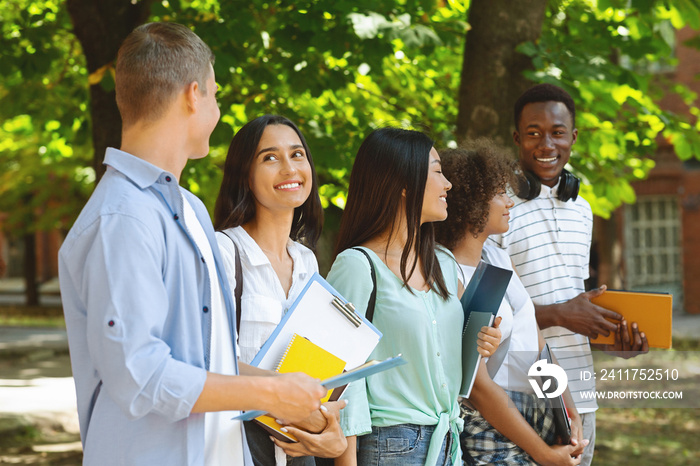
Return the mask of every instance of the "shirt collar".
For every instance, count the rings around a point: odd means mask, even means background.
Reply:
[[[305,262],[302,258],[302,246],[289,238],[287,245],[287,249],[289,253],[292,258],[294,265],[294,273],[300,277],[304,278],[308,272],[306,267]]]
[[[544,198],[557,198],[559,186],[561,182],[559,178],[559,181],[554,185],[556,186],[551,187],[551,188],[543,183],[542,185],[541,183],[541,189],[540,196]]]
[[[269,262],[269,261],[259,246],[241,225],[236,228],[243,247],[242,253],[245,254],[250,263],[253,267],[264,265]]]
[[[140,158],[128,153],[108,146],[103,163],[119,171],[132,181],[142,189],[149,187],[158,181],[160,177],[169,176],[175,179],[174,175]]]
[[[240,232],[240,236],[244,250],[248,260],[253,267],[271,264],[269,260],[262,250],[252,237],[245,230],[242,226],[239,226]],[[287,250],[293,261],[295,274],[301,275],[309,273],[301,256],[302,255],[301,246],[292,240],[288,238],[287,246]]]

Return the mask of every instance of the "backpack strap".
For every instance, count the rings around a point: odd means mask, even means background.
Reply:
[[[372,282],[373,284],[373,288],[369,298],[365,318],[370,322],[372,322],[375,308],[376,300],[377,288],[376,275],[374,265],[368,253],[363,249],[359,247],[350,248],[356,250],[362,253],[367,259],[369,263]]]
[[[243,281],[242,269],[240,256],[238,248],[232,237],[224,231],[222,231],[231,241],[234,247],[235,254],[234,263],[234,273],[236,282],[234,290],[236,323],[236,329],[238,334],[240,334],[240,326],[242,310],[241,308],[241,304]]]

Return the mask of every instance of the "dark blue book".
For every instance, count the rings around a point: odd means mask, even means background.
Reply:
[[[466,398],[470,396],[481,357],[477,350],[477,335],[482,327],[491,325],[499,309],[512,275],[512,271],[493,266],[482,261],[478,265],[461,298],[464,315],[464,323],[462,339],[463,343],[462,354],[463,369],[462,386],[459,394]],[[500,351],[503,355],[507,351]],[[491,358],[497,357],[494,354]]]
[[[513,272],[511,270],[503,269],[481,261],[478,265],[462,296],[461,301],[465,315],[465,325],[466,325],[468,314],[474,311],[479,312],[487,312],[496,315],[500,306],[511,278]]]

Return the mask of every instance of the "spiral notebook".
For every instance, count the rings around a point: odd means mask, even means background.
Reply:
[[[342,373],[346,365],[344,361],[305,338],[297,334],[294,334],[277,366],[276,371],[282,373],[302,372],[313,377],[323,380]],[[282,441],[291,442],[298,441],[293,435],[280,430],[282,426],[277,423],[271,416],[263,415],[254,419],[259,424],[269,433]],[[334,390],[329,390],[321,402],[327,401]]]
[[[478,265],[464,292],[461,299],[464,315],[464,324],[462,338],[462,353],[463,375],[462,384],[459,395],[469,399],[482,356],[477,351],[478,333],[482,327],[491,325],[497,313],[505,294],[512,275],[512,271],[500,268],[481,261]],[[492,355],[489,362],[499,367],[508,348],[504,348],[501,352]]]
[[[357,380],[394,368],[407,364],[400,353],[399,355],[382,360],[370,360],[360,366],[324,380],[320,384],[328,390],[345,386]],[[234,420],[249,421],[266,413],[260,410],[252,410],[240,414],[231,419]]]
[[[481,354],[476,350],[478,337],[478,334],[483,326],[491,326],[495,316],[489,312],[471,312],[467,318],[467,324],[465,325],[462,337],[463,341],[462,348],[463,377],[460,391],[460,396],[469,398],[472,390],[478,369],[479,364],[482,358]]]

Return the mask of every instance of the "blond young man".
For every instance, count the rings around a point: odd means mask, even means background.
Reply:
[[[105,158],[107,170],[67,236],[59,254],[59,275],[76,389],[85,464],[173,465],[252,464],[240,424],[229,420],[236,410],[264,409],[287,421],[301,421],[318,409],[325,390],[314,380],[302,374],[273,376],[237,362],[234,311],[229,288],[211,222],[203,203],[177,183],[188,160],[205,157],[209,149],[209,138],[219,118],[213,67],[214,57],[208,46],[188,28],[174,23],[150,23],[133,30],[119,50],[116,69],[116,95],[123,122],[121,149],[108,148]]]

